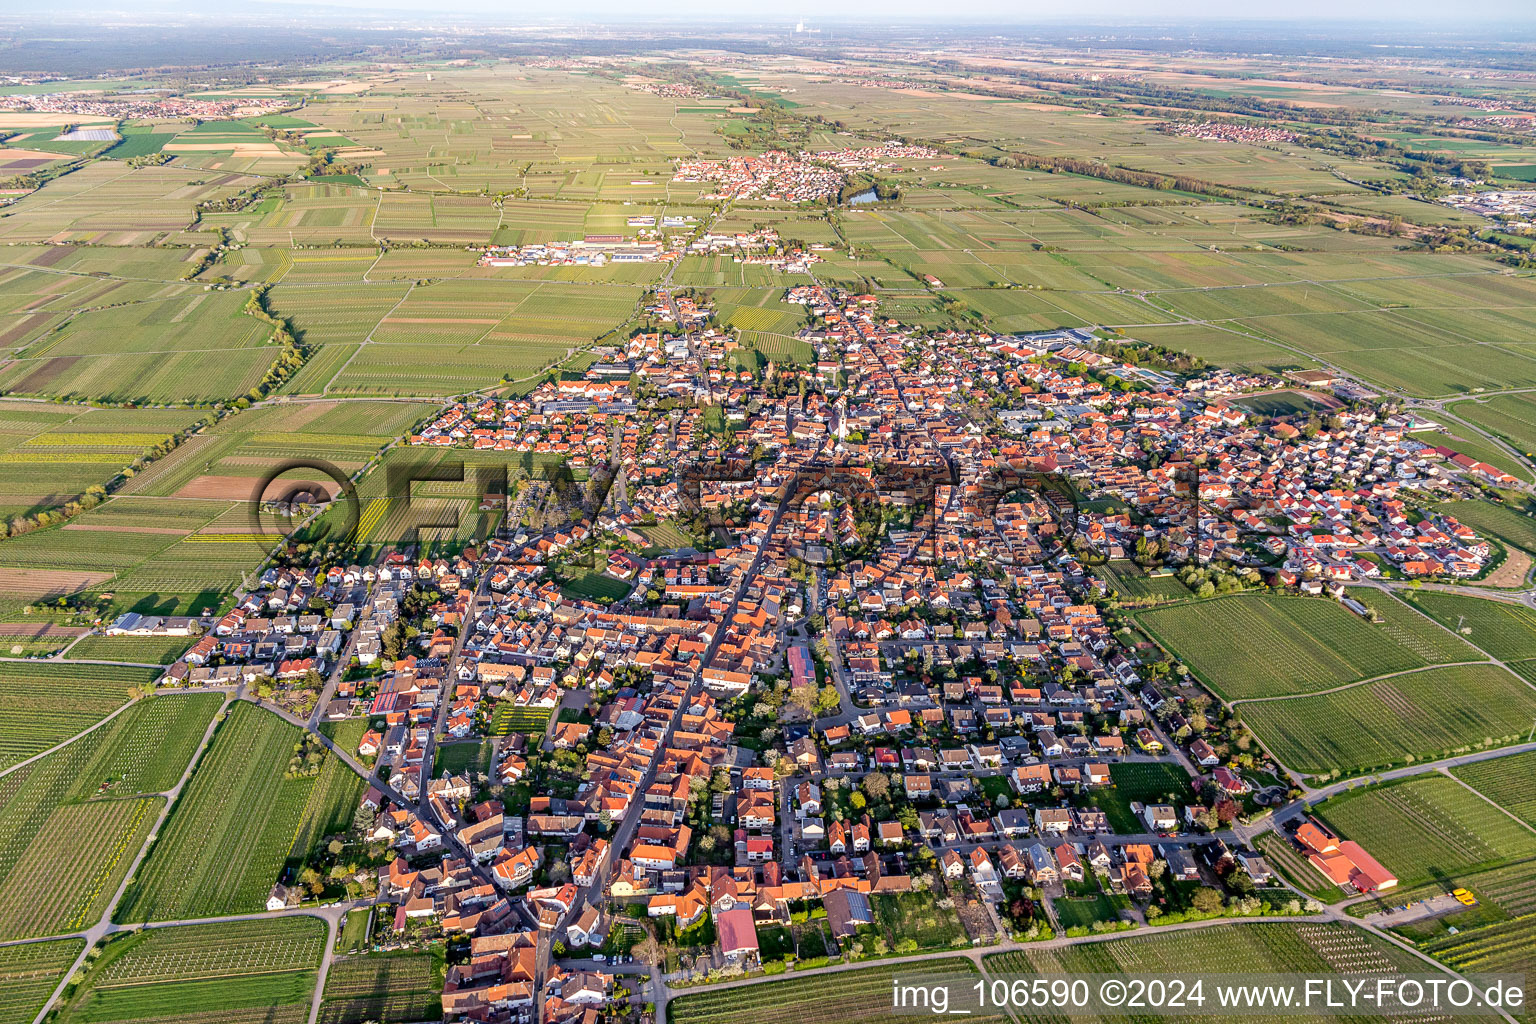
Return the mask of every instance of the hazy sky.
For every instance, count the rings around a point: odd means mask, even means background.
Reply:
[[[976,20],[1011,23],[1118,20],[1142,24],[1158,20],[1344,19],[1390,23],[1412,20],[1447,23],[1503,23],[1524,28],[1536,25],[1536,0],[1272,0],[1022,0],[793,0],[562,0],[558,3],[522,2],[515,0],[345,0],[248,0],[241,7],[253,13],[302,7],[365,10],[376,13],[395,12],[443,16],[463,15],[504,24],[615,18],[626,20],[705,18],[716,22],[735,19],[828,21],[855,18],[880,22],[893,19]],[[185,8],[208,11],[201,0],[56,0],[55,10],[161,11]],[[47,19],[48,6],[27,11],[34,18]]]

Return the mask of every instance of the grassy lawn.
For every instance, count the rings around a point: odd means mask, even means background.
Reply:
[[[338,952],[348,952],[362,949],[367,939],[369,918],[373,912],[371,908],[363,908],[348,911],[336,947]]]
[[[492,752],[491,740],[485,740],[441,744],[436,748],[435,767],[438,774],[445,772],[453,774],[460,774],[466,771],[473,771],[483,775],[488,771]]]
[[[1130,805],[1133,801],[1143,803],[1187,803],[1194,800],[1188,773],[1175,762],[1128,762],[1111,764],[1110,769],[1113,786],[1093,793],[1092,803],[1106,814],[1113,829],[1118,833],[1133,834],[1148,831],[1145,822],[1132,812]]]
[[[966,932],[956,910],[940,908],[930,893],[902,893],[893,895],[873,895],[870,900],[875,920],[875,930],[881,934],[893,948],[902,938],[910,938],[916,941],[920,949],[950,948],[957,940],[966,941]]]
[[[589,571],[573,577],[561,583],[561,592],[569,598],[599,601],[605,603],[625,596],[630,592],[631,584],[595,571]]]

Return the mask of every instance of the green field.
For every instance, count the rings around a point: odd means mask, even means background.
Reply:
[[[1536,770],[1536,751],[1498,758],[1452,768],[1452,774],[1527,824],[1536,827],[1536,791],[1531,786],[1532,772]]]
[[[792,1024],[835,1021],[862,1024],[890,1020],[892,978],[914,973],[910,967],[894,965],[870,967],[826,977],[811,974],[797,978],[754,985],[740,989],[682,994],[669,1003],[671,1024],[693,1024],[706,1021],[712,1024]],[[957,958],[939,958],[925,961],[919,970],[931,974],[976,974],[976,969],[970,961]],[[999,1022],[1008,1018],[977,1014],[966,1019]],[[835,999],[828,999],[828,982],[835,984]]]
[[[1431,881],[1444,883],[1509,863],[1536,857],[1536,834],[1514,819],[1498,811],[1456,781],[1435,775],[1355,790],[1317,805],[1314,811],[1346,838],[1355,840],[1398,877],[1401,886],[1410,887]]]
[[[437,773],[461,774],[466,771],[473,771],[483,775],[489,768],[492,751],[490,741],[443,743],[436,747],[435,768]]]
[[[1184,804],[1194,799],[1188,773],[1176,763],[1127,762],[1110,764],[1112,787],[1094,793],[1093,806],[1105,812],[1111,827],[1117,832],[1132,834],[1147,832],[1147,825],[1130,808],[1131,802]]]
[[[1520,604],[1431,591],[1409,591],[1408,596],[1410,601],[1435,619],[1500,660],[1513,661],[1536,658],[1536,611]]]
[[[443,980],[443,962],[441,948],[351,957],[335,962],[328,973],[319,1019],[324,1024],[363,1024],[369,1020],[384,1024],[409,1024],[440,1018]]]
[[[1509,545],[1520,548],[1529,553],[1536,553],[1536,520],[1509,507],[1497,505],[1485,501],[1464,500],[1442,503],[1436,506],[1436,511],[1447,513],[1484,535],[1493,537]]]
[[[60,934],[92,925],[103,915],[153,826],[165,802],[158,794],[175,787],[192,757],[222,699],[218,695],[160,696],[139,702],[101,728],[4,777],[0,797],[0,939]]]
[[[903,938],[914,939],[920,949],[943,949],[970,943],[957,912],[939,907],[930,895],[915,893],[890,895],[873,895],[870,901],[874,916],[873,931],[884,938],[891,949]]]
[[[1346,682],[1447,661],[1473,660],[1479,657],[1429,622],[1410,616],[1392,616],[1385,626],[1371,624],[1332,600],[1260,595],[1241,595],[1137,613],[1135,620],[1186,663],[1197,676],[1227,700],[1301,694],[1332,688]]]
[[[30,1024],[86,944],[82,940],[70,939],[15,946],[0,947],[0,1020],[8,1024]]]
[[[346,829],[362,795],[365,783],[335,758],[327,758],[318,778],[285,778],[285,772],[300,730],[268,712],[243,702],[235,704],[119,907],[116,917],[123,922],[180,919],[241,913],[260,909],[288,859],[305,857],[326,835]]]
[[[196,637],[130,637],[88,636],[77,643],[69,650],[70,660],[98,660],[169,664],[175,661],[196,642]]]
[[[1502,438],[1529,458],[1536,452],[1536,404],[1529,395],[1513,394],[1492,397],[1454,404],[1450,408],[1457,416]]]
[[[130,690],[153,682],[160,674],[157,670],[114,666],[44,663],[0,662],[0,767],[6,767],[37,754],[90,727],[128,701]]]
[[[1190,971],[1193,965],[1219,965],[1221,971],[1235,973],[1301,973],[1332,974],[1344,971],[1370,972],[1411,969],[1418,959],[1357,928],[1344,924],[1232,923],[1192,931],[1155,933],[1049,950],[1030,950],[989,955],[983,959],[989,974],[1122,974],[1136,976],[1159,972],[1177,973]],[[1197,1016],[1178,1015],[1177,1019],[1205,1019]]]
[[[60,1020],[85,1024],[156,1019],[183,1021],[204,1020],[242,1024],[298,1024],[308,1019],[309,1004],[325,942],[325,923],[310,917],[149,929],[115,937],[91,964],[84,982],[67,1001]]]
[[[1243,704],[1239,714],[1278,760],[1292,770],[1315,775],[1337,771],[1344,775],[1421,760],[1430,760],[1522,740],[1536,717],[1536,690],[1500,667],[1475,665],[1433,668],[1323,695]]]
[[[596,571],[592,571],[573,577],[561,584],[561,590],[568,598],[579,600],[596,600],[604,603],[627,595],[633,584]]]

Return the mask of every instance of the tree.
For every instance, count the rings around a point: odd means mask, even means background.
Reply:
[[[1192,904],[1195,910],[1203,914],[1215,914],[1220,912],[1224,905],[1222,894],[1219,890],[1208,886],[1203,886],[1195,892],[1192,898]]]
[[[867,800],[864,794],[856,791],[851,796],[849,801],[852,808],[856,811],[861,811],[867,806]]]
[[[788,704],[807,717],[812,715],[817,704],[818,695],[814,686],[808,685],[792,688],[789,695]]]
[[[648,928],[645,937],[630,950],[637,961],[652,967],[659,965],[663,959],[663,952],[660,945]]]
[[[822,687],[816,701],[816,710],[823,715],[835,711],[840,707],[840,696],[835,686],[827,685]]]

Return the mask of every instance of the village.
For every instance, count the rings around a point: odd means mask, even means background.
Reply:
[[[558,461],[587,481],[562,492],[536,473],[513,479],[499,531],[453,553],[390,552],[379,564],[273,567],[216,623],[123,617],[110,628],[126,635],[181,629],[203,634],[163,681],[172,687],[246,686],[297,721],[356,724],[343,755],[371,781],[355,827],[378,856],[364,887],[379,903],[375,942],[405,944],[458,935],[471,951],[447,970],[444,1013],[477,1021],[571,1020],[637,982],[688,983],[890,951],[874,925],[903,918],[915,901],[948,900],[964,925],[953,944],[1033,940],[1088,927],[1066,912],[1090,893],[1117,909],[1093,929],[1127,930],[1170,915],[1302,914],[1308,907],[1235,829],[1288,797],[1276,769],[1246,731],[1155,649],[1123,642],[1100,558],[1199,568],[1190,588],[1275,588],[1371,615],[1343,586],[1387,578],[1470,579],[1488,570],[1494,549],[1473,530],[1424,501],[1504,481],[1497,468],[1408,436],[1423,423],[1385,407],[1329,401],[1311,422],[1269,421],[1242,408],[1244,397],[1296,386],[1275,378],[1127,361],[1135,343],[1086,328],[1027,335],[922,334],[880,314],[876,297],[801,284],[784,297],[807,311],[812,363],[742,363],[743,345],[695,295],[662,289],[648,311],[671,328],[601,350],[581,379],[546,382],[524,396],[454,403],[405,442]],[[1397,882],[1367,851],[1312,821],[1291,833],[1292,852],[1346,892],[1387,892]],[[272,910],[312,899],[288,876],[273,881]],[[475,754],[444,769],[445,749]]]

